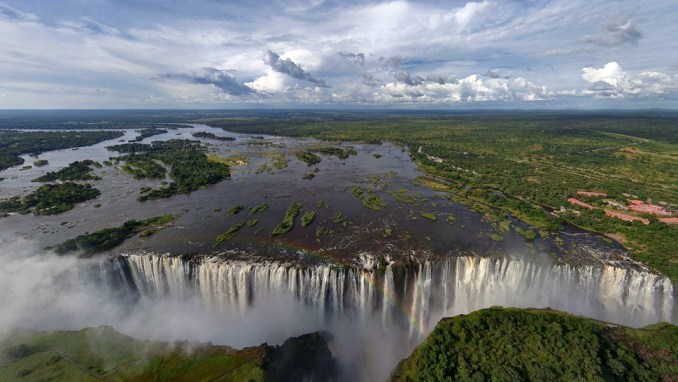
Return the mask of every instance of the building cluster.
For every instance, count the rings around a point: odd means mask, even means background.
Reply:
[[[668,224],[678,224],[678,217],[672,217],[672,212],[659,205],[652,204],[636,199],[630,199],[628,207],[612,199],[604,199],[605,203],[621,211],[630,211],[660,216],[659,220]],[[650,224],[650,220],[637,216],[625,214],[609,210],[605,210],[606,217],[607,216],[631,222],[638,221],[645,225]],[[573,197],[567,199],[569,203],[578,206],[593,210],[598,208]],[[589,197],[607,197],[607,194],[601,192],[578,190],[577,195]]]
[[[666,211],[664,207],[657,205],[651,204],[647,204],[642,201],[633,199],[628,202],[630,202],[629,209],[636,212],[645,213],[661,216],[670,216],[673,214],[669,211]]]

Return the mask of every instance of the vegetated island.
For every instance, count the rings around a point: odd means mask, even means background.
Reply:
[[[25,329],[15,330],[0,342],[0,381],[58,381],[102,381],[106,380],[127,381],[210,381],[214,380],[235,382],[246,381],[311,381],[332,380],[338,374],[338,366],[321,334],[313,333],[287,339],[281,346],[261,345],[238,350],[225,346],[218,346],[207,343],[140,341],[117,332],[112,328],[105,326],[74,331],[61,331],[41,332]]]
[[[436,327],[424,341],[409,357],[400,362],[391,375],[390,381],[478,381],[482,380],[503,381],[542,381],[565,380],[598,381],[673,381],[678,373],[678,327],[667,323],[661,323],[638,329],[627,328],[551,310],[504,308],[495,307],[441,320]]]
[[[53,248],[60,255],[72,252],[79,252],[80,257],[85,257],[111,249],[121,244],[127,239],[139,234],[143,237],[146,237],[154,234],[159,230],[168,226],[176,218],[171,214],[167,214],[139,221],[135,220],[129,220],[119,227],[107,228],[91,233],[83,234],[59,244]]]
[[[140,134],[137,137],[132,140],[129,141],[131,142],[140,142],[146,138],[151,137],[157,135],[164,134],[168,132],[168,130],[159,128],[152,126],[152,127],[141,129],[136,131]]]
[[[373,143],[388,141],[407,149],[425,175],[418,182],[437,191],[446,192],[449,197],[487,215],[498,223],[511,215],[531,225],[542,236],[560,232],[565,223],[608,235],[623,244],[634,258],[652,267],[678,282],[678,224],[652,212],[625,212],[632,200],[665,207],[668,213],[678,214],[678,161],[675,155],[678,149],[678,131],[675,117],[572,113],[492,113],[485,115],[421,115],[401,113],[366,116],[337,113],[286,114],[282,112],[248,119],[211,118],[200,121],[232,132],[314,138],[322,140]],[[606,195],[597,199],[595,208],[574,204],[567,200],[582,190],[594,190]],[[317,160],[310,151],[298,151],[297,158],[311,165]]]
[[[195,132],[191,134],[191,135],[196,138],[202,138],[215,140],[224,141],[234,141],[237,139],[233,137],[221,137],[209,132]]]
[[[121,137],[125,134],[120,131],[52,131],[48,132],[42,131],[32,131],[28,132],[18,131],[4,131],[0,130],[0,171],[10,167],[23,164],[25,162],[19,155],[28,154],[37,155],[49,151],[93,145],[104,141]]]
[[[0,202],[0,215],[5,215],[9,213],[17,213],[24,214],[28,213],[32,210],[35,215],[51,215],[58,214],[73,209],[75,204],[83,202],[95,198],[100,195],[100,191],[89,184],[80,184],[72,182],[65,182],[57,184],[47,184],[43,185],[33,192],[26,196],[22,197],[15,196]]]
[[[80,161],[71,162],[67,167],[54,172],[49,172],[37,178],[32,180],[32,182],[51,182],[59,180],[63,181],[76,180],[86,181],[87,180],[100,180],[100,177],[92,173],[92,167],[101,168],[101,164],[92,160],[84,160]]]
[[[170,167],[169,176],[172,180],[168,185],[148,191],[138,197],[139,201],[169,197],[178,194],[189,193],[202,187],[222,181],[230,177],[230,170],[228,165],[218,161],[211,161],[205,153],[206,149],[198,141],[182,140],[171,140],[167,141],[157,141],[150,144],[131,143],[116,145],[108,147],[109,150],[116,151],[127,155],[114,158],[117,162],[126,161],[129,168],[136,178],[159,178],[164,177],[165,170],[157,163],[158,161]]]

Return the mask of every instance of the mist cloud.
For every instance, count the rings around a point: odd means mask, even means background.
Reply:
[[[281,59],[279,55],[269,49],[267,49],[264,56],[264,63],[270,67],[275,71],[281,73],[286,74],[294,78],[308,81],[320,87],[328,87],[325,82],[325,81],[317,79],[311,76],[311,74],[307,72],[297,64],[290,59]]]

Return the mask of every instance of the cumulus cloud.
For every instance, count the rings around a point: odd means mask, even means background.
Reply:
[[[311,74],[307,72],[299,65],[288,58],[286,59],[281,59],[279,55],[269,49],[267,49],[264,56],[264,63],[277,72],[286,74],[294,78],[311,82],[320,87],[327,87],[325,81],[314,78]]]
[[[588,88],[583,91],[583,94],[593,95],[599,97],[609,97],[613,98],[630,97],[660,97],[678,91],[678,85],[675,77],[670,76],[664,73],[651,71],[635,73],[628,73],[624,71],[618,63],[613,61],[606,64],[601,68],[589,67],[583,67],[581,75],[582,79],[589,84]]]
[[[421,80],[421,82],[413,81],[409,83],[403,81],[391,82],[380,87],[380,96],[383,101],[387,101],[391,98],[403,102],[423,102],[435,104],[466,102],[507,101],[511,100],[524,102],[548,99],[554,94],[544,86],[539,86],[534,83],[523,78],[510,79],[506,78],[489,78],[485,79],[475,73],[459,80],[449,81],[439,81]]]
[[[253,89],[245,85],[241,85],[232,74],[227,71],[207,67],[195,72],[183,73],[170,73],[161,75],[160,78],[183,81],[195,84],[213,85],[225,93],[237,96],[241,96],[250,94],[254,92]]]
[[[588,35],[584,37],[584,41],[591,44],[604,47],[614,47],[629,44],[636,45],[643,36],[633,21],[629,19],[630,20],[622,20],[615,22],[611,22],[606,25],[605,29],[602,33],[593,35]]]
[[[365,64],[365,55],[366,54],[362,53],[339,52],[337,54],[342,57],[345,61],[354,64],[361,65],[361,66]]]

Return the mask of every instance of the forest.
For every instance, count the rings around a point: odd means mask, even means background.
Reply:
[[[678,327],[663,322],[646,328],[636,329],[613,325],[556,311],[529,309],[507,309],[495,307],[441,320],[433,331],[415,351],[398,365],[391,375],[390,381],[480,381],[484,380],[501,381],[518,381],[522,380],[543,381],[563,380],[600,381],[670,381],[678,374]]]

